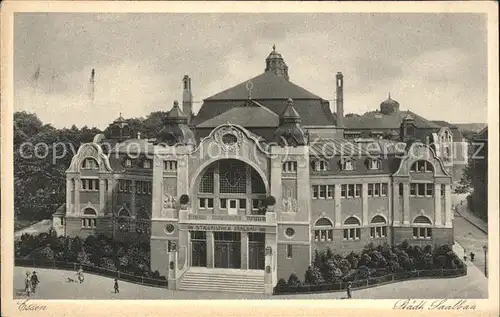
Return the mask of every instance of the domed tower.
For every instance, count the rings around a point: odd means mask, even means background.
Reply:
[[[277,52],[276,51],[276,47],[277,46],[273,45],[273,50],[266,59],[266,65],[265,72],[271,72],[278,76],[282,76],[283,77],[287,80],[289,80],[288,71],[288,67],[284,61],[282,55]]]
[[[384,101],[380,104],[380,112],[385,115],[392,114],[399,112],[399,110],[400,104],[396,101],[392,99],[391,98],[390,94],[389,92],[388,99]]]
[[[178,101],[174,101],[173,108],[169,111],[165,120],[165,126],[160,130],[159,135],[159,142],[165,143],[169,146],[180,145],[196,145],[196,142],[193,131],[186,125],[188,120],[185,114],[181,110],[178,105]]]
[[[307,132],[300,126],[301,120],[300,116],[293,106],[293,100],[289,97],[287,101],[287,106],[281,114],[279,120],[279,126],[275,132],[274,141],[281,146],[300,146],[308,144],[308,139]]]
[[[120,116],[109,125],[109,131],[108,135],[109,139],[118,140],[116,141],[121,142],[132,137],[132,133],[131,129],[128,124],[125,120],[120,113]]]

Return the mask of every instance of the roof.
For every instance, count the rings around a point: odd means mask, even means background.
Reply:
[[[350,139],[321,138],[313,141],[310,140],[310,154],[316,156],[326,156],[330,157],[336,155],[352,156],[359,155],[371,155],[384,154],[388,155],[395,154],[401,154],[405,153],[406,143],[382,139],[370,140],[366,142],[357,142]]]
[[[266,72],[262,74],[228,89],[214,95],[204,100],[244,100],[248,98],[249,92],[247,88],[247,83],[250,82],[254,85],[251,91],[251,97],[255,100],[278,99],[285,99],[289,98],[296,99],[320,99],[322,98],[291,82],[282,76],[278,76],[271,72]]]
[[[53,216],[64,216],[66,213],[66,205],[65,203],[63,204],[59,207],[58,208],[53,214]]]
[[[481,130],[477,135],[475,139],[482,140],[487,140],[488,138],[488,128],[487,126]]]
[[[199,128],[213,128],[229,122],[233,124],[240,125],[244,127],[277,127],[279,124],[279,119],[278,115],[259,103],[253,100],[250,100],[241,105],[233,108],[196,126]]]
[[[417,128],[427,128],[438,129],[442,127],[410,111],[399,111],[389,114],[385,114],[378,112],[368,112],[361,116],[349,116],[344,118],[344,126],[348,129],[399,129],[402,121],[408,114],[412,117]]]
[[[135,139],[128,139],[120,143],[118,143],[112,148],[112,152],[137,153],[145,154],[146,153],[154,153],[154,145],[147,139],[139,139],[133,138]]]

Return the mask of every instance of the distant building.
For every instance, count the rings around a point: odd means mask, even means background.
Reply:
[[[484,219],[488,219],[488,128],[486,127],[478,133],[474,140],[473,155],[471,159],[472,173],[472,184],[473,190],[470,203],[472,211],[480,217]]]
[[[176,101],[155,140],[148,140],[135,136],[121,117],[111,123],[109,136],[97,135],[92,142],[81,146],[67,171],[67,196],[64,227],[66,234],[82,236],[101,233],[126,241],[149,241],[151,246],[151,268],[168,276],[170,289],[218,289],[252,291],[270,293],[280,278],[288,278],[292,272],[301,277],[311,263],[315,250],[331,249],[340,253],[360,250],[367,244],[399,243],[405,240],[418,245],[453,244],[451,193],[452,180],[445,163],[435,148],[417,142],[409,146],[398,139],[344,139],[344,125],[350,126],[349,118],[343,118],[343,76],[340,72],[332,76],[335,83],[337,119],[332,115],[328,101],[292,83],[283,57],[274,49],[266,59],[264,73],[206,99],[197,115],[187,115],[192,110],[189,77],[183,79],[183,110]],[[417,134],[422,118],[405,112],[386,129],[408,135]],[[434,133],[442,128],[430,122]]]

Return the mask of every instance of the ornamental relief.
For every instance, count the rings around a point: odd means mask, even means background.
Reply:
[[[163,208],[166,209],[174,209],[176,204],[176,185],[166,182],[164,183],[163,204]]]
[[[223,127],[215,132],[214,139],[216,142],[224,152],[237,152],[240,148],[244,140],[244,136],[242,132],[234,128],[228,127]]]

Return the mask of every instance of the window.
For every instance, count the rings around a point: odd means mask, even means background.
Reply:
[[[328,162],[327,162],[323,160],[312,160],[311,163],[311,169],[315,171],[327,171],[328,169]]]
[[[98,191],[99,189],[99,179],[81,179],[81,190],[86,191]]]
[[[208,198],[207,201],[207,208],[209,209],[213,209],[213,202],[214,202],[213,198]]]
[[[416,239],[431,239],[432,237],[432,228],[420,227],[422,228],[413,228],[413,238]]]
[[[151,160],[144,160],[143,164],[143,168],[148,169],[152,168],[151,167]]]
[[[129,160],[128,157],[125,161],[125,167],[130,168],[132,166],[132,162],[130,158]]]
[[[237,143],[238,140],[236,136],[230,133],[229,133],[222,135],[222,142],[227,145],[232,145],[236,143]]]
[[[369,197],[372,197],[373,196],[374,184],[368,184],[368,188],[367,193]]]
[[[239,209],[246,209],[246,199],[239,199]]]
[[[369,197],[378,197],[387,196],[388,186],[388,184],[386,183],[377,183],[373,184],[368,184],[368,188],[367,192]]]
[[[220,208],[222,209],[226,209],[227,207],[227,200],[225,199],[220,199]]]
[[[403,196],[404,192],[404,185],[401,183],[399,183],[399,196]]]
[[[381,163],[379,159],[370,159],[369,164],[369,169],[372,170],[379,170],[381,165],[380,163]]]
[[[386,183],[382,183],[382,190],[381,195],[383,196],[387,196],[388,188],[388,184]]]
[[[344,232],[343,239],[346,240],[359,240],[360,238],[360,228],[355,228],[360,226],[360,222],[357,218],[353,217],[348,217],[344,222],[344,227],[343,234]],[[353,228],[348,228],[350,227],[355,227]]]
[[[82,228],[91,229],[96,228],[96,219],[88,218],[82,218]]]
[[[376,183],[374,187],[374,195],[376,196],[380,196],[380,191],[381,187],[379,183]]]
[[[214,201],[213,198],[199,198],[198,200],[199,204],[198,205],[200,209],[213,209],[213,205]]]
[[[283,163],[283,172],[289,173],[290,172],[296,172],[297,170],[297,162],[295,161],[287,161]]]
[[[432,163],[430,163],[429,161],[421,160],[420,160],[413,163],[410,169],[411,172],[433,172],[434,170]]]
[[[410,196],[423,197],[432,197],[434,194],[434,184],[430,183],[411,183],[410,186]]]
[[[167,172],[175,172],[177,169],[177,161],[169,160],[168,161],[164,161],[164,170]]]
[[[262,207],[263,205],[263,200],[261,199],[253,199],[252,202],[252,207],[255,211],[256,210]]]
[[[371,219],[370,238],[383,238],[387,236],[387,227],[385,218],[379,215],[376,216]]]
[[[313,185],[312,188],[312,198],[315,199],[333,199],[334,197],[334,185]]]
[[[97,169],[99,168],[98,163],[95,159],[91,158],[86,158],[83,160],[82,167],[84,169]]]
[[[315,226],[314,235],[315,233],[315,241],[332,241],[333,239],[333,225],[331,221],[329,219],[325,218],[321,218],[316,221]]]
[[[361,192],[362,186],[361,184],[350,184],[344,185],[346,184],[342,185],[341,186],[341,197],[344,198],[357,198],[361,196]]]
[[[295,232],[296,231],[292,228],[287,228],[285,231],[285,236],[288,238],[292,238],[294,236]]]
[[[288,259],[292,258],[293,254],[292,249],[292,245],[288,245],[290,244],[286,245],[286,250],[287,258],[290,258]]]
[[[352,171],[353,169],[353,160],[351,159],[343,159],[342,164],[342,170],[348,171]]]
[[[446,188],[445,189],[445,184],[442,184],[440,185],[441,189],[441,196],[443,197],[445,196],[445,192]]]
[[[213,193],[214,191],[214,168],[209,168],[203,175],[199,185],[199,192],[202,193]]]

